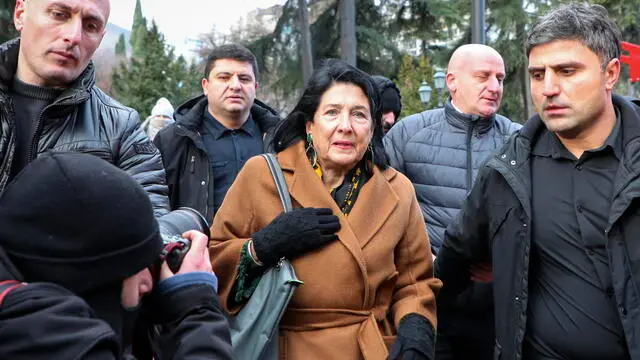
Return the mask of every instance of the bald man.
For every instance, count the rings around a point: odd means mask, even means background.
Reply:
[[[103,39],[110,10],[109,0],[16,0],[13,21],[21,37],[0,45],[0,195],[11,180],[30,162],[46,150],[83,152],[96,155],[126,171],[146,190],[152,202],[156,216],[166,214],[169,208],[164,170],[159,152],[145,134],[138,128],[139,116],[134,110],[121,105],[95,87],[95,74],[91,59]]]
[[[432,248],[435,257],[443,243],[445,229],[458,214],[468,193],[471,189],[480,166],[491,153],[502,146],[511,134],[521,126],[497,114],[502,99],[505,70],[503,59],[497,51],[487,45],[469,44],[456,49],[450,59],[446,76],[446,82],[450,97],[443,108],[429,110],[407,117],[394,126],[384,138],[385,149],[394,168],[403,173],[412,181],[421,207]],[[438,324],[437,359],[490,359],[493,351],[493,323],[490,273],[480,268],[473,280],[478,280],[457,299],[438,299]]]

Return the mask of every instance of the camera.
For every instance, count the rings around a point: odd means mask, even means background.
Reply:
[[[209,236],[209,225],[202,215],[197,211],[188,207],[181,207],[157,219],[161,236],[163,241],[163,249],[160,255],[159,264],[166,261],[171,271],[175,273],[178,271],[186,254],[190,248],[190,242],[181,236],[185,232],[191,230],[197,230]]]

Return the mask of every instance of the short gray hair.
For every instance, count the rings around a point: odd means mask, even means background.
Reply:
[[[620,46],[621,32],[614,22],[608,16],[607,10],[600,5],[570,3],[550,11],[535,23],[529,33],[526,43],[526,53],[528,57],[534,47],[558,40],[577,40],[598,55],[603,66],[613,59],[620,57]]]

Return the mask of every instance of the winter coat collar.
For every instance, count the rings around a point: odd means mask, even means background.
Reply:
[[[175,113],[176,123],[179,129],[183,128],[187,131],[193,133],[197,133],[204,118],[204,113],[207,109],[208,103],[207,99],[205,95],[200,95],[186,101],[178,107]],[[257,99],[255,99],[251,109],[251,116],[255,120],[262,133],[265,133],[279,122],[280,118],[275,110]],[[185,131],[182,135],[188,135]]]
[[[495,114],[488,117],[483,117],[476,115],[464,114],[455,109],[451,103],[451,99],[446,102],[444,109],[446,121],[453,126],[461,129],[466,130],[470,127],[474,127],[475,131],[479,134],[485,133],[491,129],[495,118]]]

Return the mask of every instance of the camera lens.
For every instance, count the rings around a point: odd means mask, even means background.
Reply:
[[[191,208],[186,207],[182,207],[157,219],[161,234],[175,236],[179,236],[183,233],[190,230],[196,230],[201,232],[208,236],[210,235],[208,223],[200,213]]]

